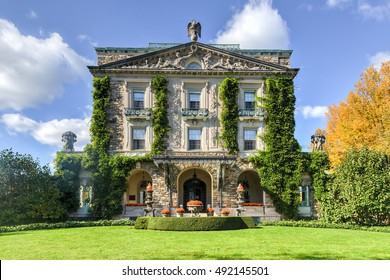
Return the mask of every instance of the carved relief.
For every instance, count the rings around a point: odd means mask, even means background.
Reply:
[[[272,70],[272,68],[258,63],[247,61],[232,57],[223,57],[217,52],[207,51],[207,52],[199,50],[198,46],[192,44],[191,48],[185,50],[177,51],[169,56],[164,58],[160,57],[152,57],[137,61],[121,67],[124,69],[132,68],[137,69],[186,69],[186,65],[190,64],[196,60],[198,61],[202,69],[209,70],[219,69],[224,70]]]

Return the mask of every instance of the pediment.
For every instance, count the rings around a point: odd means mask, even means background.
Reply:
[[[211,71],[215,70],[232,71],[288,71],[290,68],[276,64],[238,54],[233,52],[197,42],[191,42],[189,43],[180,45],[152,52],[129,58],[101,65],[96,68],[102,69],[132,69],[153,70],[158,69],[165,70],[206,70]]]

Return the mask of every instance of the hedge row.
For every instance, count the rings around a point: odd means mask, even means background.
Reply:
[[[0,233],[7,232],[23,231],[32,230],[56,229],[63,228],[89,227],[104,226],[134,226],[135,221],[124,219],[118,220],[109,220],[87,221],[69,221],[58,223],[36,223],[23,225],[13,226],[0,226]]]
[[[260,226],[281,226],[300,227],[321,228],[344,229],[361,230],[379,232],[383,232],[390,233],[390,226],[382,226],[384,227],[375,226],[371,227],[363,226],[348,224],[342,224],[326,223],[319,221],[263,221]]]
[[[184,217],[180,218],[170,217],[138,217],[135,224],[136,229],[162,230],[169,231],[202,231],[225,230],[234,230],[241,229],[254,228],[255,226],[254,222],[252,217]]]

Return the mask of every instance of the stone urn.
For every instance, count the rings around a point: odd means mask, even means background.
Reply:
[[[202,202],[198,200],[194,200],[187,202],[187,209],[191,212],[191,216],[200,216],[199,214],[200,212],[203,208],[203,202]]]

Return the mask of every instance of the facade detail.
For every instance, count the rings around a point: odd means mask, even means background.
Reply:
[[[259,137],[264,132],[266,113],[258,100],[263,96],[263,84],[267,77],[295,77],[299,69],[290,68],[291,50],[241,50],[238,45],[207,45],[197,41],[201,34],[201,25],[194,20],[188,24],[188,35],[192,41],[184,44],[151,44],[145,48],[96,48],[98,59],[98,65],[88,67],[94,77],[110,76],[111,84],[111,101],[108,112],[111,135],[110,154],[118,153],[130,156],[143,155],[150,153],[153,140],[153,109],[155,101],[151,83],[153,77],[162,76],[168,80],[168,113],[170,130],[163,155],[153,155],[153,162],[138,162],[127,178],[128,188],[123,197],[124,215],[128,217],[145,214],[128,205],[144,204],[146,200],[146,188],[150,182],[153,187],[153,207],[157,212],[164,208],[173,209],[179,207],[185,208],[189,200],[201,200],[204,206],[203,211],[211,207],[218,211],[223,208],[238,209],[237,186],[242,185],[240,207],[244,207],[247,202],[258,207],[248,207],[241,214],[277,220],[279,216],[273,209],[272,202],[262,189],[257,171],[247,159],[252,154],[265,149],[264,144]],[[239,152],[235,155],[229,155],[220,140],[221,130],[220,118],[221,110],[221,102],[218,96],[218,85],[227,77],[237,77],[240,89],[237,102],[239,110],[238,135]]]

